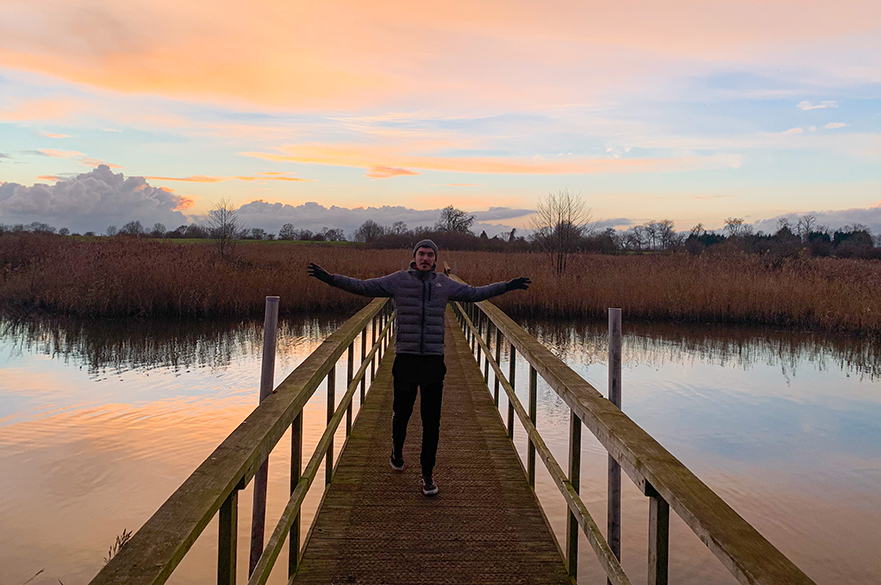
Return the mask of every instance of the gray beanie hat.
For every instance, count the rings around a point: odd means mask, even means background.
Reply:
[[[425,247],[429,247],[434,251],[437,256],[438,252],[438,248],[436,244],[432,240],[428,239],[424,239],[419,242],[415,245],[413,252],[413,257],[415,257],[417,252],[419,248]]]

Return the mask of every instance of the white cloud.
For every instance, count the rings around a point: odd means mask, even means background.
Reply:
[[[504,207],[491,207],[486,211],[480,211],[472,212],[478,222],[483,221],[492,221],[519,218],[534,213],[534,210],[526,209],[519,209]]]
[[[881,234],[881,201],[878,205],[867,208],[854,208],[838,210],[813,211],[801,213],[791,213],[753,222],[754,229],[770,233],[776,232],[778,219],[787,218],[792,226],[796,225],[798,218],[809,214],[816,218],[818,226],[825,226],[833,230],[840,228],[846,225],[861,224],[866,225],[873,234]]]
[[[846,123],[836,122],[834,123],[830,122],[825,125],[826,130],[827,129],[837,129],[842,128],[847,126],[847,124]]]
[[[0,222],[10,224],[17,223],[44,222],[59,228],[67,227],[73,231],[90,231],[102,232],[110,225],[120,226],[129,221],[137,220],[148,227],[157,222],[163,223],[170,229],[186,223],[188,218],[179,210],[189,206],[192,201],[169,190],[152,186],[142,177],[124,177],[122,173],[113,173],[107,165],[100,165],[93,170],[70,179],[59,180],[53,185],[37,183],[30,187],[14,183],[0,183]]]
[[[787,130],[783,133],[788,134],[798,134],[803,133],[804,130],[801,128],[792,128]]]
[[[295,206],[288,204],[266,202],[258,200],[241,206],[238,211],[239,217],[246,228],[260,227],[271,233],[277,233],[283,224],[290,223],[297,229],[307,229],[317,233],[324,227],[343,229],[348,237],[366,221],[371,220],[388,227],[398,221],[403,221],[411,229],[421,226],[433,226],[440,217],[441,209],[418,210],[400,206],[389,206],[358,208],[353,209],[335,206],[325,207],[315,202],[309,202]],[[504,225],[494,225],[489,222],[522,217],[534,211],[527,209],[515,209],[503,207],[492,207],[487,210],[473,212],[476,220],[472,230],[478,233],[485,230],[490,237],[504,231],[510,231],[511,227]]]
[[[797,104],[797,108],[805,111],[817,109],[834,108],[838,107],[837,101],[831,100],[823,100],[820,104],[812,105],[810,101],[805,100]]]

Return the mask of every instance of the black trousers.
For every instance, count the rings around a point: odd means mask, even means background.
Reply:
[[[396,354],[393,366],[393,380],[394,396],[392,420],[392,436],[394,453],[398,458],[402,455],[407,429],[418,391],[421,397],[420,408],[423,430],[421,460],[422,473],[430,476],[435,465],[438,443],[443,390],[443,381],[446,371],[443,355],[434,355]]]

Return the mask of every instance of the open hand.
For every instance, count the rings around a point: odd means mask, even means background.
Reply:
[[[506,287],[508,291],[517,290],[527,290],[530,284],[531,284],[531,280],[527,277],[518,277],[506,283]]]
[[[307,268],[307,272],[309,276],[316,278],[326,283],[330,284],[332,280],[332,275],[326,271],[318,265],[314,263],[310,263]]]

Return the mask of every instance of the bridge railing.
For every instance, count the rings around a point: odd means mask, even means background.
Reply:
[[[392,303],[387,299],[375,299],[334,332],[275,389],[214,451],[184,482],[91,581],[91,585],[157,585],[165,583],[210,521],[219,513],[217,582],[221,585],[232,585],[236,578],[238,494],[248,484],[288,428],[292,429],[291,462],[291,494],[279,521],[263,548],[261,542],[252,558],[249,585],[265,584],[288,536],[290,549],[288,575],[295,573],[302,554],[300,507],[324,460],[326,487],[331,483],[334,469],[333,438],[344,417],[347,437],[352,426],[353,396],[359,389],[362,403],[365,397],[368,369],[372,382],[376,367],[393,336]],[[325,380],[327,391],[327,426],[306,466],[302,468],[303,408]],[[345,352],[347,356],[346,390],[340,401],[336,401],[336,365]],[[355,340],[360,336],[360,367],[355,372]],[[371,344],[367,342],[368,328],[371,332]]]
[[[668,583],[669,513],[672,508],[741,583],[752,585],[810,585],[814,582],[809,578],[695,475],[609,400],[491,302],[477,303],[453,303],[454,310],[482,370],[489,390],[489,369],[494,371],[493,398],[498,408],[500,387],[508,397],[507,427],[509,438],[514,438],[514,417],[516,413],[527,435],[527,461],[524,465],[529,483],[534,489],[536,453],[540,457],[568,505],[565,552],[570,577],[577,578],[578,530],[583,531],[606,574],[609,584],[624,585],[631,583],[579,495],[582,424],[588,428],[649,500],[648,584],[659,585]],[[570,408],[568,473],[562,469],[536,429],[538,375],[544,380]],[[514,390],[518,354],[529,364],[528,406],[524,407]],[[502,351],[508,353],[508,373],[502,372]]]

